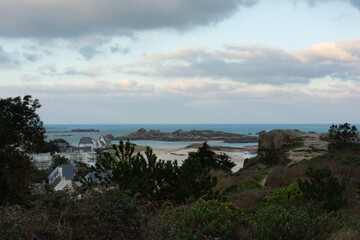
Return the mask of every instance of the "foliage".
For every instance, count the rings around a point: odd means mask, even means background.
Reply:
[[[246,180],[242,182],[241,181],[240,188],[240,192],[243,192],[247,190],[256,189],[263,189],[264,187],[262,186],[257,182],[253,180]]]
[[[332,124],[329,129],[329,137],[333,140],[337,142],[348,142],[353,141],[358,139],[359,132],[355,125],[352,126],[348,123],[343,123],[345,124],[336,125]]]
[[[222,170],[226,172],[231,173],[231,169],[235,166],[235,163],[231,162],[230,158],[228,155],[224,154],[217,154],[213,151],[211,150],[209,145],[205,141],[202,146],[198,148],[199,149],[195,152],[190,152],[188,158],[189,159],[199,161],[202,167],[217,170]]]
[[[310,240],[315,239],[319,240],[326,239],[330,233],[336,230],[340,227],[340,223],[333,215],[324,213],[320,215],[309,213],[306,209],[294,207],[287,209],[280,205],[274,204],[276,205],[270,205],[257,210],[249,220],[249,225],[253,234],[257,239],[266,240],[280,239],[283,240]]]
[[[266,203],[269,204],[285,204],[289,203],[293,200],[303,195],[299,187],[297,182],[294,183],[287,187],[281,188],[276,190],[270,195],[265,197]]]
[[[359,132],[356,126],[355,125],[351,126],[348,122],[343,124],[337,125],[332,124],[329,129],[329,137],[333,142],[329,144],[329,150],[352,150],[359,151],[360,149],[360,144],[358,143],[359,139]]]
[[[142,218],[137,208],[128,196],[125,195],[117,189],[106,190],[103,194],[94,194],[94,197],[88,203],[81,206],[76,212],[72,214],[72,220],[74,224],[72,227],[74,232],[78,239],[104,239],[102,240],[111,239],[121,239],[125,240],[130,239],[138,239],[142,233],[141,223],[142,225]]]
[[[223,203],[216,200],[205,201],[201,199],[194,204],[173,209],[171,208],[165,208],[162,214],[158,216],[154,224],[154,239],[190,240],[195,239],[201,240],[216,239],[220,240],[223,239],[234,239],[235,231],[241,220],[241,212],[233,205],[229,203]]]
[[[360,165],[360,156],[355,155],[351,154],[347,154],[336,152],[329,152],[331,153],[326,153],[312,159],[311,162],[319,161],[323,161],[327,162],[331,160],[335,160],[335,161],[339,162],[344,165],[352,165],[352,164],[356,165]]]
[[[58,155],[59,154],[53,154],[52,157],[52,166],[55,170],[55,168],[62,165],[63,164],[69,164],[69,159],[66,158],[66,157]]]
[[[48,174],[46,170],[35,170],[32,174],[32,175],[31,179],[33,183],[42,183],[43,181],[47,182],[48,180]]]
[[[32,150],[33,152],[42,153],[52,152],[52,153],[56,152],[60,152],[61,148],[60,150],[59,144],[61,143],[65,143],[66,144],[66,148],[70,147],[70,143],[63,139],[57,138],[59,139],[55,139],[48,141],[50,142],[44,142],[46,143],[42,146],[40,146]]]
[[[92,239],[96,240],[117,239],[123,240],[134,239],[147,239],[142,237],[142,224],[144,224],[142,217],[138,209],[130,199],[116,189],[112,189],[104,192],[103,194],[97,193],[92,193],[87,195],[86,199],[82,200],[76,199],[65,192],[60,191],[47,193],[40,201],[38,205],[31,209],[25,211],[19,207],[14,207],[3,209],[0,208],[0,240],[4,236],[8,239],[35,239],[39,240],[52,239]]]
[[[145,152],[145,157],[139,153],[134,155],[134,146],[129,141],[124,144],[121,140],[119,147],[114,146],[115,156],[105,152],[103,159],[99,162],[97,162],[96,167],[92,169],[96,172],[96,176],[98,179],[102,179],[109,183],[114,183],[119,185],[120,189],[131,196],[137,196],[144,199],[158,200],[174,198],[175,189],[177,182],[179,169],[176,162],[157,160],[156,154],[153,154],[152,149],[148,147]],[[108,173],[106,172],[111,169],[111,174],[107,174],[104,178],[100,175]]]
[[[19,151],[19,146],[25,149],[40,145],[44,142],[44,134],[45,130],[39,116],[35,113],[36,109],[40,107],[38,100],[32,100],[31,96],[26,96],[22,99],[19,97],[14,98],[0,99],[0,204],[6,204],[21,203],[25,196],[29,194],[29,185],[31,181],[31,174],[34,168],[29,157],[22,152]]]
[[[2,151],[10,149],[11,150],[21,146],[25,148],[29,148],[32,146],[40,145],[44,143],[44,137],[45,129],[43,128],[43,124],[35,110],[41,107],[37,99],[32,100],[31,96],[27,95],[22,99],[19,97],[14,98],[0,99],[0,148]]]
[[[332,176],[332,173],[329,167],[319,168],[321,169],[315,169],[310,165],[306,171],[306,175],[310,178],[310,182],[307,180],[298,180],[297,182],[300,189],[303,193],[305,198],[312,200],[320,204],[322,208],[328,211],[331,211],[339,209],[347,203],[347,199],[342,196],[343,191],[345,190],[346,184],[344,180],[340,183],[339,183],[338,179]]]
[[[213,193],[212,188],[217,184],[217,178],[213,177],[209,174],[210,170],[216,167],[216,169],[229,167],[226,160],[223,156],[219,157],[211,151],[206,143],[196,152],[190,153],[188,158],[184,160],[182,166],[178,167],[177,162],[158,160],[151,148],[147,147],[144,157],[141,153],[134,155],[135,146],[129,142],[129,141],[124,144],[121,140],[119,146],[114,146],[115,156],[105,152],[103,159],[97,163],[94,169],[97,178],[108,183],[117,184],[123,192],[131,196],[136,196],[143,199],[152,200],[169,200],[179,202],[185,202],[194,201],[202,197],[209,199],[217,197],[218,193]],[[111,174],[108,174],[110,169]]]

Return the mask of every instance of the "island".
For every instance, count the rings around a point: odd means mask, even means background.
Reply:
[[[142,128],[130,134],[114,137],[110,140],[146,140],[169,141],[221,141],[229,143],[257,143],[257,136],[251,136],[240,134],[229,133],[221,131],[205,130],[198,130],[184,131],[180,129],[171,133],[163,132],[159,130],[147,130]]]
[[[99,130],[93,129],[80,129],[79,128],[71,130],[71,132],[99,132]]]

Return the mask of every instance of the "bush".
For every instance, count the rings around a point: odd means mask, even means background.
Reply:
[[[75,200],[65,193],[60,191],[47,194],[39,205],[29,210],[26,210],[19,207],[13,207],[4,209],[0,208],[0,239],[5,239],[3,236],[10,240],[25,239],[43,240],[50,239],[78,240],[89,239],[100,240],[113,239],[126,240],[147,239],[142,236],[144,223],[142,216],[134,203],[117,189],[107,191],[102,194],[96,193],[89,195],[83,200]]]
[[[343,124],[337,125],[331,125],[328,132],[329,132],[329,137],[332,141],[333,142],[329,144],[329,150],[342,150],[359,151],[360,149],[360,144],[355,143],[359,141],[359,132],[355,125],[351,126],[348,122]]]
[[[272,240],[276,239],[287,240],[310,240],[315,239],[319,240],[326,239],[330,233],[336,230],[340,227],[340,223],[331,215],[327,214],[319,215],[312,215],[307,211],[301,208],[291,207],[287,209],[280,205],[271,205],[260,209],[253,215],[249,221],[249,223],[253,236],[263,240]]]
[[[295,199],[302,196],[303,194],[300,189],[297,182],[294,183],[287,187],[275,190],[271,195],[265,197],[266,203],[269,204],[284,204],[289,203]]]
[[[333,140],[337,142],[347,142],[354,141],[358,139],[359,132],[355,125],[352,126],[348,123],[343,123],[345,124],[336,125],[332,124],[329,129],[329,137]]]
[[[195,239],[200,240],[206,240],[215,239],[219,240],[224,239],[234,239],[236,230],[242,218],[240,211],[233,205],[228,203],[224,203],[214,200],[207,201],[199,200],[195,204],[177,208],[175,209],[168,208],[164,210],[162,214],[158,217],[154,223],[154,239],[163,240],[167,239],[180,240],[191,240]]]
[[[306,171],[306,175],[310,178],[310,182],[307,180],[298,180],[297,182],[301,191],[304,193],[304,197],[310,200],[312,200],[320,204],[321,208],[330,211],[336,210],[342,207],[347,203],[347,199],[342,196],[342,194],[346,187],[345,181],[339,182],[337,178],[333,177],[331,171],[329,167],[319,168],[321,169],[315,169],[310,165]]]

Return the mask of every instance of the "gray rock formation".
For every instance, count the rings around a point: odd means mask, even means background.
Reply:
[[[286,130],[276,129],[268,132],[264,131],[263,131],[259,133],[258,142],[258,154],[263,157],[265,153],[269,151],[273,150],[277,151],[282,149],[291,144],[292,140],[297,139],[302,137],[305,133],[298,130]]]
[[[114,138],[116,140],[147,140],[170,141],[221,141],[235,143],[257,143],[257,137],[253,136],[244,135],[240,134],[228,133],[222,131],[204,130],[198,130],[184,131],[180,129],[172,133],[162,132],[158,130],[150,130],[148,131],[142,128],[132,133],[118,137]]]

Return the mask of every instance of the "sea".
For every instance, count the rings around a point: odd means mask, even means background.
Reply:
[[[327,132],[331,124],[45,124],[44,126],[46,130],[46,140],[50,140],[58,138],[62,138],[68,141],[72,145],[77,145],[81,137],[90,137],[97,141],[101,135],[112,134],[114,137],[124,135],[136,131],[141,128],[148,130],[154,129],[164,132],[172,132],[181,129],[184,131],[194,130],[207,130],[222,131],[231,133],[244,134],[253,136],[257,136],[262,130],[269,131],[275,129],[296,129],[307,132],[312,131],[321,133],[322,132]],[[149,146],[155,149],[168,148],[182,148],[197,142],[175,142],[159,141],[137,140],[131,142],[141,146]],[[233,143],[213,142],[209,142],[210,145],[217,145],[233,147],[240,147],[254,145],[254,143]],[[82,129],[92,129],[99,130],[99,132],[72,132],[70,131],[77,128]],[[118,143],[118,141],[113,141],[113,143]]]

